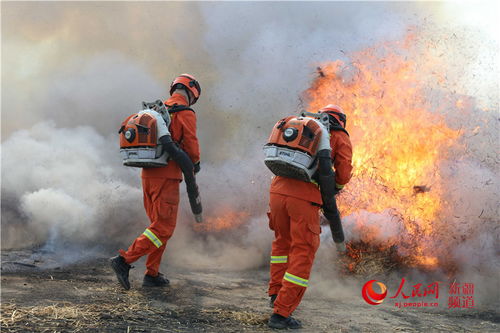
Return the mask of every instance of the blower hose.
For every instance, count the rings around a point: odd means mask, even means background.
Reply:
[[[190,158],[172,139],[170,135],[164,135],[159,140],[163,147],[163,150],[168,153],[169,157],[179,165],[184,176],[188,196],[192,212],[195,216],[195,220],[199,223],[202,222],[202,209],[201,200],[194,172],[194,165]]]
[[[336,202],[335,195],[337,192],[335,181],[335,174],[332,168],[332,163],[330,155],[331,151],[326,149],[319,151],[317,155],[318,157],[318,181],[323,203],[323,213],[325,217],[329,222],[333,240],[336,243],[342,243],[345,239],[340,217]]]

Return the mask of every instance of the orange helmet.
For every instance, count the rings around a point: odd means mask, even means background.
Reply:
[[[172,81],[170,88],[170,95],[177,89],[181,88],[191,92],[195,99],[189,104],[195,104],[199,97],[201,92],[201,88],[198,82],[195,77],[189,74],[181,74]]]
[[[343,128],[345,128],[347,119],[345,114],[343,110],[339,106],[331,104],[330,104],[318,110],[321,113],[326,113],[329,115],[330,121],[330,126],[340,125]]]

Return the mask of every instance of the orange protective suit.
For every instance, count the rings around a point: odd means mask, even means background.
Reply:
[[[351,178],[352,164],[352,145],[349,136],[345,132],[341,131],[331,131],[330,144],[332,149],[332,153],[333,165],[335,170],[337,187],[341,188],[348,183]]]
[[[319,187],[315,184],[289,178],[277,176],[273,178],[270,190],[269,228],[275,232],[275,239],[272,244],[270,275],[268,295],[278,295],[274,303],[274,312],[288,318],[299,304],[305,292],[316,252],[319,246],[319,235],[321,231],[318,212],[322,202]],[[336,174],[337,187],[341,188],[350,180],[351,176],[352,145],[347,134],[341,131],[332,131],[330,141]]]
[[[178,164],[170,160],[167,166],[156,168],[143,168],[142,173],[143,197],[146,213],[150,220],[151,224],[133,243],[127,251],[119,250],[120,254],[124,257],[127,264],[134,262],[144,255],[148,255],[146,263],[146,275],[157,276],[162,256],[167,242],[173,234],[176,224],[179,199],[179,185],[182,180],[182,173]],[[187,110],[172,114],[170,128],[172,138],[189,156],[194,163],[199,162],[200,154],[198,140],[196,136],[196,116],[194,112]],[[174,94],[164,103],[169,106],[188,104],[184,96],[178,94]]]

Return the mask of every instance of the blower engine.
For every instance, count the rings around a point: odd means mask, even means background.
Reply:
[[[168,154],[163,149],[162,145],[158,139],[165,135],[170,135],[168,128],[170,124],[170,116],[162,101],[158,100],[153,103],[143,102],[143,110],[126,118],[123,122],[119,131],[120,137],[120,152],[123,158],[123,165],[133,167],[161,167],[167,165]]]
[[[290,116],[277,122],[272,131],[268,142],[264,147],[266,166],[276,175],[301,180],[307,182],[316,181],[319,185],[323,203],[323,214],[330,224],[333,239],[340,252],[345,252],[344,235],[335,197],[337,191],[335,181],[335,174],[332,168],[331,151],[329,132],[329,114],[304,112],[299,116]]]
[[[189,156],[172,139],[169,131],[170,119],[169,112],[161,100],[151,103],[142,102],[143,110],[126,118],[122,123],[119,131],[120,139],[120,152],[123,158],[123,162],[124,166],[145,168],[156,167],[165,167],[170,159],[175,161],[180,167],[183,173],[191,209],[195,217],[196,222],[202,222],[202,206],[198,188],[194,172],[194,166]]]
[[[316,117],[321,116],[320,120],[310,117],[306,117],[304,113],[302,117],[290,116],[279,121],[274,127],[272,131],[268,143],[264,146],[265,158],[265,164],[275,175],[297,179],[307,182],[311,182],[318,167],[317,155],[318,151],[327,150],[331,151],[329,140],[329,129],[328,115],[324,114],[312,114]]]

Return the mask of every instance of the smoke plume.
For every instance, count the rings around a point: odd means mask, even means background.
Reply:
[[[59,248],[100,244],[110,253],[119,247],[126,247],[149,224],[142,205],[139,170],[122,167],[118,150],[117,127],[125,117],[139,110],[140,103],[167,97],[168,83],[178,74],[188,72],[197,76],[202,86],[201,98],[196,106],[203,167],[198,177],[206,218],[225,217],[238,225],[230,230],[199,232],[193,224],[184,191],[176,232],[168,244],[167,261],[182,266],[245,269],[266,264],[272,237],[266,217],[270,173],[262,162],[262,148],[274,123],[283,116],[296,113],[307,106],[302,94],[317,75],[314,66],[325,61],[349,60],[348,54],[381,41],[402,39],[410,25],[420,24],[427,19],[438,21],[439,4],[430,4],[425,7],[403,3],[146,3],[11,3],[2,4],[2,248],[21,248],[50,243]],[[454,62],[446,89],[459,89],[463,95],[477,95],[477,104],[460,114],[444,114],[450,126],[463,125],[462,150],[457,148],[440,168],[442,177],[447,179],[446,200],[453,203],[446,216],[458,216],[449,222],[464,241],[455,242],[453,256],[466,268],[486,266],[485,257],[498,271],[498,157],[493,148],[498,142],[498,94],[492,87],[468,83],[465,88],[457,77],[457,68],[474,71],[482,59],[475,59],[470,67],[466,62]],[[388,211],[378,214],[362,211],[345,217],[346,234],[350,240],[370,235],[370,241],[384,242],[397,236],[400,231],[399,225],[384,223],[390,215]],[[319,250],[318,267],[332,259],[330,237],[324,229],[323,248]],[[358,230],[351,221],[362,219],[365,230]],[[477,72],[495,85],[487,69]],[[488,56],[487,65],[498,69],[498,64]],[[457,37],[460,42],[471,43],[470,39]],[[369,232],[371,226],[377,226],[377,233]]]

